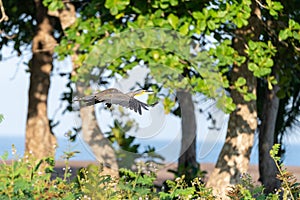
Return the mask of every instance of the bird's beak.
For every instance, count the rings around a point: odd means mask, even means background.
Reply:
[[[155,92],[152,91],[146,90],[141,94],[153,94]]]
[[[147,94],[152,94],[153,92],[154,91],[150,91],[144,90],[142,91],[134,96],[137,96],[135,97],[141,96]]]

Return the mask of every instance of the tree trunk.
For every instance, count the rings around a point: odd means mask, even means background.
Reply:
[[[47,112],[47,105],[48,93],[50,85],[50,73],[52,69],[53,51],[56,44],[56,40],[53,36],[53,26],[47,13],[47,9],[42,4],[42,0],[35,0],[36,10],[37,28],[38,28],[32,42],[32,50],[33,56],[29,67],[31,73],[30,78],[29,97],[28,112],[26,128],[26,140],[25,147],[26,152],[32,152],[35,157],[40,158],[47,156],[54,156],[56,144],[56,138],[51,132]]]
[[[251,150],[253,145],[254,135],[257,125],[257,118],[256,101],[254,100],[246,102],[241,94],[236,90],[232,90],[231,93],[232,98],[237,107],[235,111],[231,113],[228,124],[228,128],[225,142],[218,159],[214,170],[210,176],[208,181],[207,186],[212,187],[215,189],[216,194],[226,198],[227,191],[231,185],[239,182],[242,174],[247,172],[249,163]],[[249,20],[249,25],[235,31],[236,36],[233,40],[233,47],[237,50],[240,55],[246,56],[245,47],[246,39],[250,37],[253,40],[258,40],[260,32],[260,29],[258,20],[258,16],[260,16],[260,11],[255,1],[252,1],[252,14]],[[247,61],[239,67],[234,65],[231,75],[231,79],[234,83],[240,76],[246,79],[249,92],[256,94],[256,89],[257,81],[252,72],[248,70]]]
[[[98,161],[102,163],[104,168],[104,172],[113,176],[118,176],[118,167],[117,160],[114,149],[108,139],[104,137],[104,135],[99,126],[95,114],[95,110],[93,105],[88,107],[80,108],[80,115],[82,122],[82,132],[84,141],[89,145]],[[75,6],[71,3],[65,1],[65,9],[57,11],[52,11],[48,13],[52,16],[58,17],[60,21],[62,29],[64,30],[69,27],[76,22],[76,13]],[[73,55],[71,55],[73,66],[72,75],[76,75],[76,69],[79,67],[76,63],[78,57],[77,50],[80,47],[77,45],[75,45]],[[84,89],[88,89],[88,87],[76,82],[77,91],[79,96],[83,96]]]
[[[186,91],[181,90],[177,92],[177,97],[179,101],[181,112],[182,135],[180,155],[178,165],[178,171],[179,175],[185,174],[187,180],[190,180],[197,176],[199,169],[199,165],[196,160],[196,123],[194,109],[194,103],[192,99],[192,95]]]
[[[274,160],[270,156],[270,151],[274,145],[275,129],[276,121],[279,105],[279,99],[276,95],[279,89],[279,85],[274,85],[274,88],[270,91],[267,87],[264,92],[264,103],[263,107],[262,114],[261,124],[259,128],[259,164],[260,180],[265,187],[265,193],[267,194],[274,191],[275,189],[280,187],[281,183],[275,176],[279,173]]]
[[[95,111],[94,106],[86,106],[88,107],[84,107],[80,108],[80,114],[82,122],[82,132],[84,141],[87,143],[92,150],[98,161],[102,164],[104,168],[104,172],[113,176],[118,176],[118,167],[116,155],[110,141],[106,138],[105,138],[103,133],[99,127],[98,124],[95,114]],[[81,94],[83,87],[79,87],[77,83],[77,89]]]

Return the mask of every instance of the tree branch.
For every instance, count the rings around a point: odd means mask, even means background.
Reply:
[[[8,21],[9,18],[8,17],[5,12],[5,11],[2,0],[0,0],[0,7],[2,16],[0,20],[0,22],[4,21]]]
[[[267,9],[265,8],[268,8],[262,4],[259,0],[255,0],[257,4],[263,8]]]

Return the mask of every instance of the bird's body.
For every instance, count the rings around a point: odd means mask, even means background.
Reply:
[[[143,90],[139,90],[132,92],[130,92],[125,94],[119,90],[115,88],[111,88],[91,95],[74,100],[82,102],[82,106],[88,106],[93,105],[99,103],[104,103],[109,107],[113,104],[117,104],[135,111],[139,113],[140,114],[142,114],[142,108],[146,110],[148,110],[148,105],[134,98],[137,95],[148,93],[148,91]]]

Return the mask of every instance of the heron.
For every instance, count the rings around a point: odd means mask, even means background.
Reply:
[[[105,103],[108,108],[110,108],[112,104],[115,104],[128,108],[137,112],[141,115],[142,113],[142,108],[146,110],[148,110],[149,105],[138,100],[133,97],[151,93],[153,92],[141,89],[134,91],[126,93],[124,93],[119,90],[115,88],[111,88],[99,92],[92,95],[83,97],[73,100],[74,101],[80,101],[83,107],[93,105],[99,103]],[[149,106],[154,106],[156,103],[151,105]]]

